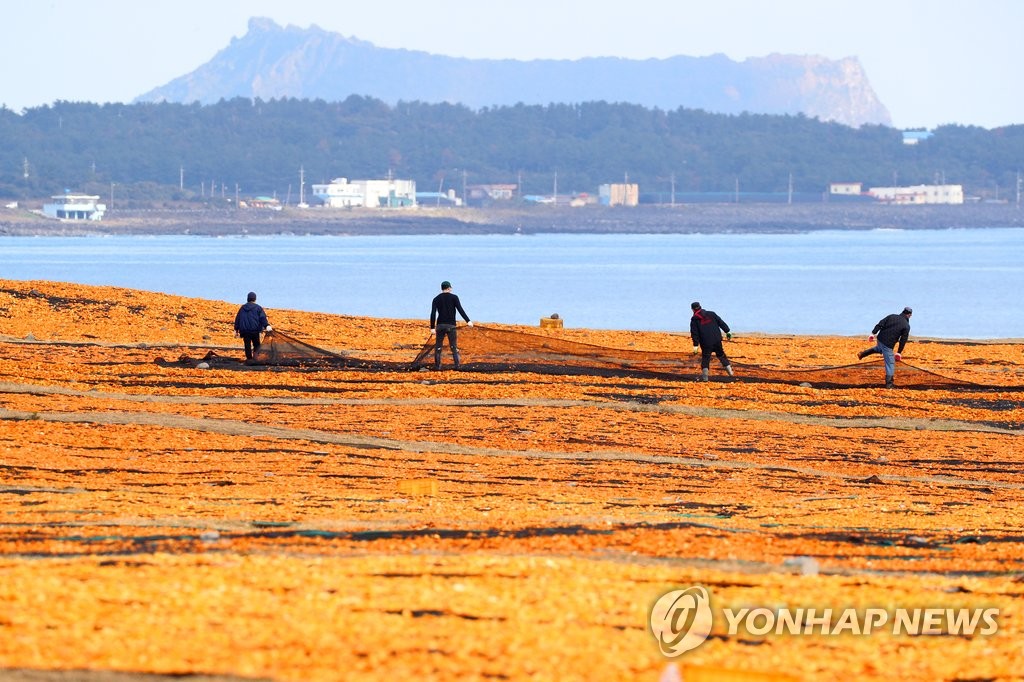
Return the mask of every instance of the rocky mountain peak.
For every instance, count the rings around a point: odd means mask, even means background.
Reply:
[[[316,27],[281,27],[269,18],[253,17],[244,36],[236,39],[201,67],[137,97],[136,102],[160,101],[213,103],[231,97],[343,100],[353,94],[373,97],[394,105],[397,101],[457,102],[472,108],[518,104],[575,103],[589,101],[628,102],[669,111],[681,107],[721,113],[799,114],[853,126],[892,123],[888,111],[875,94],[857,57],[832,60],[821,56],[775,54],[736,62],[722,55],[636,60],[609,57],[557,60],[465,59],[401,49],[385,48]]]

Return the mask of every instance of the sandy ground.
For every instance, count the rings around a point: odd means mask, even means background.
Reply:
[[[906,359],[935,374],[1000,388],[830,388],[751,381],[695,383],[688,369],[677,377],[580,376],[518,372],[387,371],[244,366],[229,324],[236,305],[120,289],[0,280],[0,619],[0,680],[258,679],[281,680],[391,679],[694,680],[907,680],[1018,680],[1024,667],[1024,487],[1021,480],[1024,362],[1019,342],[911,340]],[[996,610],[996,633],[940,628],[928,635],[732,632],[718,616],[706,642],[680,656],[665,656],[651,632],[651,609],[665,592],[700,585],[718,608],[951,609]],[[326,348],[337,338],[358,339],[358,347],[331,350],[396,362],[414,357],[423,340],[422,322],[273,311],[274,323]],[[747,366],[828,367],[848,364],[864,340],[753,335],[731,341],[730,355]],[[678,335],[565,329],[542,333],[606,348],[618,343],[651,353],[686,351],[690,341]],[[226,361],[204,370],[198,365],[210,352]]]

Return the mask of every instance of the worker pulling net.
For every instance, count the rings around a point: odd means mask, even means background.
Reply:
[[[482,372],[528,372],[563,375],[622,376],[693,381],[700,373],[699,356],[688,352],[645,351],[598,346],[552,337],[476,325],[472,327],[459,327],[458,346],[461,357],[461,369]],[[866,362],[842,366],[805,369],[782,369],[731,361],[736,377],[727,377],[720,371],[710,379],[797,384],[805,383],[815,387],[878,387],[881,377],[879,362]],[[899,386],[905,388],[996,388],[948,377],[902,363],[899,372]],[[435,342],[430,339],[411,364],[414,369],[433,367]]]

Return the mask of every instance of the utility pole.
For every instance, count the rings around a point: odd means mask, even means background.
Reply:
[[[1022,180],[1021,171],[1017,171],[1016,194],[1016,206],[1019,211],[1021,204]]]
[[[304,167],[300,165],[300,182],[299,207],[305,207],[304,194]]]
[[[521,201],[522,197],[522,171],[517,171],[517,199]]]
[[[670,206],[674,208],[675,204],[675,176],[674,171],[670,177],[670,188],[671,186],[670,195]]]
[[[554,175],[553,198],[553,206],[557,206],[557,198],[558,194],[557,185],[558,178],[557,177],[557,171],[555,171]]]
[[[793,190],[793,177],[791,172],[789,173],[788,192],[788,204],[792,204]]]
[[[739,203],[739,181],[738,176],[735,178],[734,199],[734,203]]]
[[[114,191],[115,183],[111,181],[110,188],[110,200],[109,205],[110,203],[109,209],[112,211],[114,207]]]
[[[467,171],[463,168],[462,175],[462,202],[463,208],[467,207]]]
[[[179,190],[183,190],[184,170],[183,165],[181,165],[179,169]]]

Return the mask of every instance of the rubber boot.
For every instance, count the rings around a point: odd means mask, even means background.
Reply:
[[[857,356],[859,360],[861,360],[868,356],[872,351],[871,349],[867,349],[859,352]]]
[[[709,369],[707,368],[702,368],[702,372],[700,380],[702,382],[708,382],[709,380]]]
[[[890,375],[887,375],[886,378],[885,388],[890,389],[895,388],[894,376]]]
[[[441,350],[436,348],[434,358],[434,370],[438,372],[441,368]]]
[[[730,377],[734,376],[734,371],[731,365],[732,364],[724,366],[727,373]]]
[[[453,348],[452,351],[454,366],[454,370],[460,370],[461,366],[460,356],[457,348]]]

